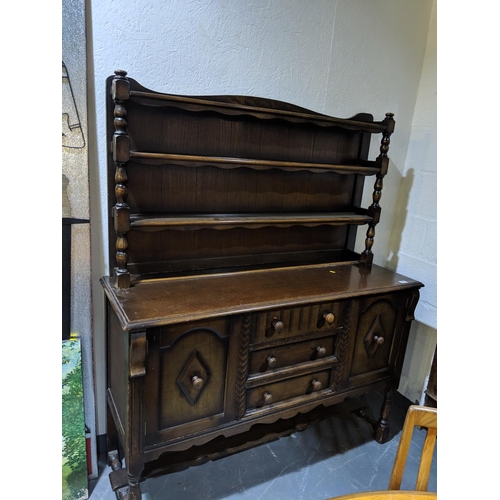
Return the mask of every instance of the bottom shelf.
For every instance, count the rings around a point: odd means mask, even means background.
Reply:
[[[128,266],[131,276],[131,283],[136,283],[153,279],[159,279],[220,274],[266,269],[278,269],[290,267],[331,263],[358,264],[361,260],[360,254],[349,250],[331,250],[333,251],[309,252],[299,252],[287,254],[287,260],[282,262],[283,254],[264,254],[260,256],[260,261],[251,265],[242,264],[245,260],[245,256],[239,256],[231,258],[218,259],[206,259],[188,262],[180,261],[172,261],[154,264],[155,268],[161,266],[167,270],[163,272],[147,272],[147,265],[136,266],[132,263]]]

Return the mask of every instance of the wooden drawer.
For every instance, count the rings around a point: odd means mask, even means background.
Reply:
[[[249,371],[250,374],[267,372],[276,369],[300,363],[317,360],[333,355],[334,343],[334,338],[332,336],[301,342],[291,343],[286,345],[257,350],[250,354]]]
[[[304,396],[329,388],[330,370],[324,371],[305,375],[274,383],[268,384],[251,389],[247,391],[246,407],[247,411],[252,409],[265,407],[297,397]]]
[[[331,302],[321,304],[269,311],[258,314],[256,318],[256,325],[252,341],[253,344],[257,344],[276,340],[285,339],[308,333],[317,333],[333,331],[340,325],[340,307],[338,302]]]

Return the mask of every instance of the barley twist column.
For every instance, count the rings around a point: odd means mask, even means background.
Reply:
[[[128,288],[130,284],[130,274],[127,268],[128,258],[128,243],[127,234],[130,228],[130,209],[127,203],[128,190],[127,185],[128,180],[127,169],[130,153],[130,143],[127,131],[127,110],[125,105],[130,96],[130,84],[126,77],[126,71],[116,70],[112,85],[112,90],[114,105],[114,124],[115,130],[112,143],[113,157],[115,164],[115,187],[116,203],[113,209],[114,226],[116,234],[116,261],[117,265],[115,269],[116,287],[121,288]]]
[[[375,227],[380,220],[381,208],[379,203],[381,198],[383,186],[383,179],[387,172],[389,163],[389,159],[387,154],[389,150],[390,137],[394,130],[395,124],[393,113],[386,113],[386,117],[382,123],[386,125],[386,130],[383,131],[380,149],[380,153],[376,160],[379,170],[376,176],[372,198],[372,203],[368,210],[368,214],[372,219],[368,226],[365,242],[365,249],[361,255],[361,260],[366,266],[370,267],[373,261],[373,255],[372,248],[374,241],[375,231]]]

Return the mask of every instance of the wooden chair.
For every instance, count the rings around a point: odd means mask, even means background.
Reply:
[[[409,500],[413,498],[422,500],[438,498],[436,493],[427,492],[428,483],[433,454],[437,435],[437,408],[413,405],[408,409],[403,428],[387,491],[375,491],[363,493],[356,493],[337,497],[329,500],[376,500],[385,498]],[[402,480],[413,432],[415,426],[427,428],[427,435],[422,450],[421,457],[415,489],[411,491],[400,490]]]
[[[409,407],[405,420],[400,441],[395,460],[388,488],[390,490],[399,490],[401,483],[414,427],[418,426],[427,428],[427,434],[422,451],[420,464],[415,489],[417,491],[426,491],[427,489],[429,476],[436,439],[437,433],[437,408],[413,405]]]

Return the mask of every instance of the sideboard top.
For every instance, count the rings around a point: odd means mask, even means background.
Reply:
[[[231,314],[236,314],[279,307],[286,307],[316,302],[346,299],[355,296],[368,295],[418,287],[423,287],[422,283],[375,265],[367,270],[363,265],[330,264],[230,273],[199,275],[195,276],[141,281],[126,289],[118,289],[112,284],[113,278],[105,277],[100,280],[124,331],[166,325]]]

